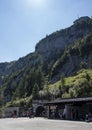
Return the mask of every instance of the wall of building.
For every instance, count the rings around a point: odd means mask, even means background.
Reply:
[[[19,107],[8,107],[4,108],[4,116],[7,117],[19,117]]]

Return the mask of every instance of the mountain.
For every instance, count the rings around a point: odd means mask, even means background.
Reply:
[[[71,44],[73,44],[78,40],[82,38],[91,32],[92,32],[92,19],[88,17],[82,17],[78,19],[77,19],[72,26],[65,29],[63,29],[59,31],[57,31],[48,36],[45,36],[47,37],[43,39],[36,45],[36,49],[35,51],[41,54],[47,55],[45,54],[50,54],[54,51],[59,49],[60,51],[65,49],[65,47]]]
[[[73,75],[74,74],[79,70],[83,68],[89,69],[92,68],[92,33],[88,35],[78,41],[73,45],[66,48],[62,56],[59,58],[58,59],[54,64],[51,71],[52,72],[51,76],[52,74],[52,79],[56,80],[60,78],[61,73],[64,73],[65,76]]]
[[[16,61],[13,61],[9,63],[0,63],[0,92],[2,96],[3,94],[4,101],[5,103],[9,101],[14,100],[18,98],[25,98],[30,96],[35,85],[36,83],[40,89],[38,90],[42,90],[47,83],[54,83],[60,80],[62,73],[66,77],[76,74],[77,72],[83,68],[87,69],[92,68],[92,64],[91,66],[92,60],[92,20],[90,17],[86,16],[78,19],[74,21],[73,25],[65,29],[62,29],[51,34],[46,36],[45,38],[41,40],[37,43],[35,48],[35,52],[31,53],[24,57],[20,58]]]

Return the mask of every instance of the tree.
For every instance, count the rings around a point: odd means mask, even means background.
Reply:
[[[90,81],[90,77],[88,73],[86,72],[85,71],[85,76],[88,81]]]
[[[32,93],[33,99],[37,99],[39,94],[39,87],[37,83],[36,82],[33,88]]]
[[[50,93],[48,83],[44,88],[45,95],[46,99],[50,100]]]
[[[62,74],[61,77],[60,82],[61,80],[59,87],[59,97],[61,98],[63,93],[65,92],[65,83],[64,74]]]
[[[42,72],[40,66],[37,71],[37,77],[36,81],[37,79],[37,83],[38,85],[40,90],[43,89],[44,80],[44,76]]]
[[[64,74],[62,74],[61,77],[61,90],[64,94],[65,90],[65,81]]]
[[[59,96],[61,99],[62,92],[62,88],[60,84],[59,86]]]
[[[13,96],[21,98],[25,95],[25,90],[26,92],[25,87],[25,77],[23,77],[20,82],[17,89],[16,90],[15,95]]]
[[[86,69],[87,67],[87,63],[82,61],[80,64],[80,68],[82,69]]]

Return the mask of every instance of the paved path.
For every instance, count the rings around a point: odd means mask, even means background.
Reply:
[[[26,118],[13,118],[15,119],[11,118],[12,119],[8,118],[10,119],[6,118],[8,119],[0,119],[0,130],[92,130],[92,123],[80,122],[65,121],[61,120],[52,120],[40,118],[30,118],[32,119]]]

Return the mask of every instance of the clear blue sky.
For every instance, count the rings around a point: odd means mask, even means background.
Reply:
[[[22,57],[35,50],[35,46],[38,41],[46,36],[46,34],[49,34],[57,30],[68,27],[68,26],[72,25],[73,21],[78,17],[79,14],[79,17],[84,16],[92,16],[92,0],[0,0],[0,62],[2,62],[16,60],[21,57]]]

